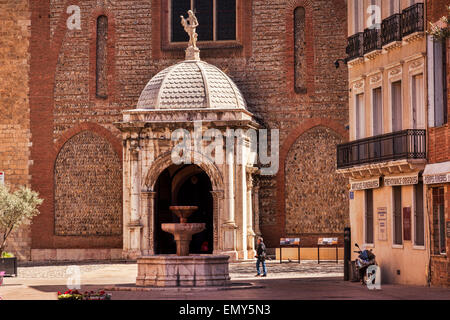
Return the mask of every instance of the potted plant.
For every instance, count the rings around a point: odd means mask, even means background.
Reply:
[[[111,294],[106,293],[105,291],[101,290],[97,292],[92,291],[88,292],[87,290],[84,294],[81,293],[77,290],[69,290],[63,293],[62,293],[58,291],[57,294],[57,299],[60,300],[111,300]]]
[[[7,276],[17,275],[17,258],[10,254],[4,253],[7,240],[11,233],[26,221],[39,214],[37,207],[44,201],[38,197],[38,193],[26,187],[21,187],[12,193],[8,186],[0,185],[0,272],[4,271]]]
[[[88,292],[85,292],[84,296],[84,300],[111,300],[111,294],[109,294],[102,290],[101,290],[97,292],[92,291]]]
[[[77,290],[69,290],[63,293],[59,292],[57,294],[57,299],[60,300],[83,300],[83,294],[82,294]]]

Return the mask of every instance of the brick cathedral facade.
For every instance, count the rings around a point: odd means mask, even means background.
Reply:
[[[90,258],[90,253],[81,250],[94,249],[95,257],[118,258],[122,247],[122,147],[120,133],[112,124],[121,119],[121,111],[135,108],[140,94],[149,79],[165,68],[183,59],[185,45],[172,44],[168,38],[170,0],[121,1],[115,0],[48,0],[44,1],[8,0],[0,3],[0,17],[4,22],[0,60],[0,170],[5,172],[5,181],[13,186],[29,185],[45,199],[39,216],[16,232],[8,248],[24,259]],[[320,236],[340,236],[348,223],[347,181],[335,173],[336,145],[348,139],[348,107],[347,72],[345,68],[335,69],[334,61],[345,56],[347,31],[346,0],[276,0],[238,0],[236,11],[236,41],[199,43],[203,60],[215,65],[232,78],[244,95],[249,109],[267,129],[280,129],[279,172],[274,176],[262,176],[259,180],[259,216],[260,230],[269,247],[276,247],[281,236],[301,236],[304,245],[310,245]],[[68,28],[75,11],[67,10],[71,5],[80,8],[80,28]],[[63,249],[71,249],[75,254],[64,253]]]

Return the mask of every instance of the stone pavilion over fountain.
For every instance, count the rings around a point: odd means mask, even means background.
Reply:
[[[173,206],[198,206],[197,210],[187,219],[189,223],[205,223],[204,230],[192,236],[189,250],[192,255],[227,255],[232,260],[251,259],[255,256],[254,246],[255,234],[259,234],[258,221],[257,193],[252,192],[253,179],[258,170],[254,165],[255,153],[250,146],[250,138],[247,134],[247,129],[258,129],[259,125],[248,110],[242,93],[232,80],[220,69],[200,59],[200,50],[196,47],[195,17],[192,13],[183,24],[191,39],[186,50],[186,59],[161,71],[150,80],[142,92],[136,108],[123,112],[123,120],[115,124],[122,131],[123,145],[123,209],[124,257],[133,259],[142,256],[175,254],[176,246],[172,235],[162,230],[161,225],[180,221],[169,208]],[[200,127],[202,134],[213,128],[217,134],[213,140],[221,138],[225,162],[219,164],[202,152],[203,148],[195,148],[193,138],[188,161],[180,164],[173,163],[172,154],[179,141],[174,141],[171,136],[176,129],[183,129],[189,137],[195,137]],[[242,143],[238,143],[238,138],[232,138],[234,148],[226,148],[226,136],[230,129],[243,129]],[[206,148],[210,142],[203,140],[202,145]],[[243,161],[235,161],[241,154]]]

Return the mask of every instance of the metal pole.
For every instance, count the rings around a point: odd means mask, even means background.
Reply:
[[[338,244],[336,244],[336,262],[338,265]]]
[[[320,245],[318,245],[317,249],[318,247],[318,253],[317,251],[318,257],[318,264],[320,264]]]
[[[350,254],[351,248],[351,231],[349,227],[344,228],[344,281],[348,281],[350,278],[350,266],[351,252]]]
[[[280,244],[280,265],[282,262],[282,247]]]

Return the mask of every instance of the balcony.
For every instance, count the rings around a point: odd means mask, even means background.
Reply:
[[[392,133],[375,136],[358,140],[343,144],[337,145],[337,170],[358,166],[377,163],[400,160],[426,159],[426,130],[416,129],[409,129]]]
[[[367,54],[374,51],[382,49],[380,35],[380,30],[376,28],[368,28],[364,30],[363,41],[363,48],[364,54]]]
[[[406,37],[418,32],[424,32],[424,7],[423,3],[418,3],[414,5],[407,8],[403,10],[402,14],[401,27],[402,37]]]
[[[364,33],[360,32],[355,34],[348,38],[348,44],[346,50],[347,55],[348,53],[348,60],[353,60],[357,58],[363,57],[364,54],[363,49]]]
[[[393,42],[402,41],[401,25],[402,15],[400,14],[395,14],[383,20],[381,26],[381,42],[382,46],[385,46]]]

